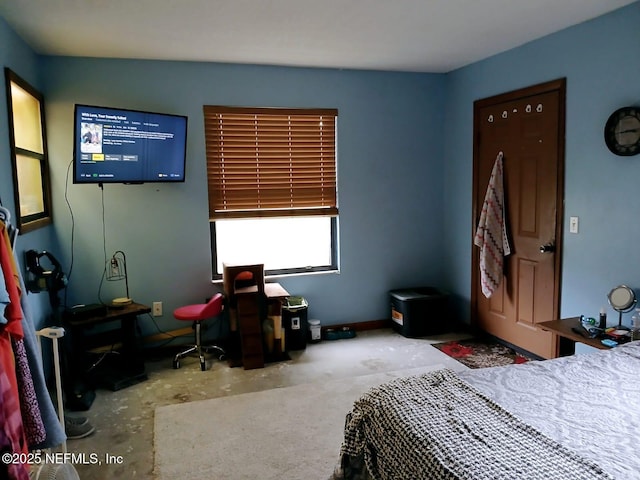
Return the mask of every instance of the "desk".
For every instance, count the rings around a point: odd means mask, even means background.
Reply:
[[[278,283],[265,283],[265,294],[267,298],[268,306],[268,316],[272,318],[273,322],[274,336],[274,350],[277,355],[285,351],[284,338],[284,333],[282,325],[282,309],[284,300],[290,296],[288,292]],[[280,342],[280,346],[278,347],[278,342]]]
[[[233,335],[235,324],[235,332],[238,336],[236,341],[232,340],[230,348],[227,352],[229,356],[228,361],[230,366],[234,367],[242,365],[246,369],[262,368],[266,362],[288,359],[286,354],[284,341],[285,335],[282,326],[282,308],[283,302],[290,294],[278,283],[264,283],[263,292],[254,286],[246,288],[236,289],[233,294],[235,304],[229,308]],[[265,317],[270,319],[272,323],[272,332],[268,336],[263,329],[263,322]],[[229,293],[225,292],[229,298]]]
[[[147,379],[143,359],[138,348],[136,337],[136,330],[137,316],[151,312],[151,308],[141,304],[133,303],[119,308],[108,307],[106,314],[76,319],[68,316],[63,316],[63,322],[71,337],[72,359],[71,357],[75,377],[83,374],[81,370],[85,364],[86,353],[90,346],[89,338],[86,334],[88,330],[96,326],[112,322],[119,322],[119,328],[116,332],[116,340],[123,345],[116,361],[105,362],[95,372],[95,381],[115,391]]]
[[[580,342],[599,349],[610,349],[601,343],[601,339],[597,338],[590,338],[587,336],[582,336],[571,329],[576,328],[583,330],[579,317],[573,317],[564,319],[543,322],[538,324],[541,329],[552,332],[556,340],[556,356],[562,356],[573,355],[575,352],[575,342]]]

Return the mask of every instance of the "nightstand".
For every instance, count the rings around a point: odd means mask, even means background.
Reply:
[[[580,317],[573,317],[564,319],[543,322],[538,324],[541,329],[552,332],[556,340],[556,357],[572,355],[575,353],[575,343],[579,342],[598,349],[610,349],[601,343],[601,338],[589,338],[587,332],[583,329],[580,321]],[[574,328],[584,332],[584,336],[577,333],[572,330]]]

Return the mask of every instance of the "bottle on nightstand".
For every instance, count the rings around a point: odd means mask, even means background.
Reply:
[[[599,323],[598,327],[603,330],[606,329],[606,325],[607,315],[605,310],[604,307],[602,307],[599,314]]]
[[[632,327],[630,332],[630,336],[632,341],[636,340],[640,340],[640,309],[636,309],[636,312],[634,316],[633,314],[632,321]]]

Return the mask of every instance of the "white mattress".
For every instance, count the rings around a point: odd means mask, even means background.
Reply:
[[[603,350],[586,355],[579,355],[538,362],[458,372],[459,377],[465,380],[523,421],[565,446],[594,461],[614,477],[621,480],[640,479],[640,342],[633,342],[607,351]]]

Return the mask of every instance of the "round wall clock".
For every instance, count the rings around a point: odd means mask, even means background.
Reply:
[[[612,113],[605,125],[604,134],[606,145],[612,153],[622,156],[632,156],[640,153],[640,107],[631,106],[621,108]]]

